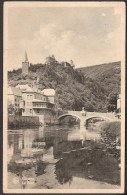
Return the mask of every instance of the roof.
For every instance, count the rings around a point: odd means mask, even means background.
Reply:
[[[42,91],[38,91],[33,89],[34,88],[30,88],[21,92],[24,93],[34,93],[39,94],[45,96],[46,96]]]
[[[22,94],[21,90],[15,87],[12,87],[12,86],[8,88],[8,95],[11,95],[22,96]]]
[[[27,90],[31,88],[31,86],[30,88],[28,84],[23,84],[21,85],[19,84],[15,87],[23,90]]]
[[[45,94],[43,95],[50,96],[54,96],[55,94],[55,90],[53,89],[44,89],[42,92]]]
[[[34,89],[31,88],[29,88],[24,91],[22,92],[36,92],[32,90]]]

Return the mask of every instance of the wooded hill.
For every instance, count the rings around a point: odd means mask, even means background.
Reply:
[[[83,106],[87,111],[91,111],[106,112],[109,102],[109,98],[112,94],[116,95],[120,93],[120,83],[121,79],[120,75],[121,71],[121,62],[115,62],[107,64],[93,66],[76,69],[73,69],[71,66],[65,67],[61,64],[57,62],[58,63],[51,63],[50,65],[40,64],[34,64],[36,65],[31,64],[29,70],[29,75],[24,76],[21,69],[10,71],[8,73],[8,79],[9,85],[15,86],[18,84],[26,84],[33,85],[37,87],[41,90],[45,88],[52,88],[56,90],[55,100],[56,102],[56,107],[59,108],[71,110],[81,110]]]
[[[105,88],[105,90],[107,93],[107,95],[114,93],[119,94],[120,92],[121,73],[121,62],[119,61],[117,62],[116,62],[105,64],[98,65],[86,67],[81,68],[77,69],[77,70],[82,72],[86,78],[87,77],[88,77],[96,81],[97,82],[99,82],[101,86]]]

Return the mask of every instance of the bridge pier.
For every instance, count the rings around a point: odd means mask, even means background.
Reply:
[[[80,122],[80,126],[86,126],[86,121],[82,120]]]

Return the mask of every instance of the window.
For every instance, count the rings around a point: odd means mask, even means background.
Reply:
[[[41,111],[37,110],[37,114],[38,113]]]
[[[29,95],[27,95],[27,99],[29,99]]]
[[[33,99],[33,97],[34,96],[30,95],[30,99]]]
[[[32,109],[30,109],[30,113],[32,113]]]

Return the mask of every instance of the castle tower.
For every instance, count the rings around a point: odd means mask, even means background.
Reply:
[[[49,65],[53,63],[56,63],[57,62],[53,54],[52,56],[46,57],[46,61],[45,64]]]
[[[28,74],[29,70],[29,63],[26,51],[25,52],[25,59],[22,63],[22,74]]]
[[[73,60],[71,60],[70,63],[73,68],[75,68],[75,66],[73,62]]]

